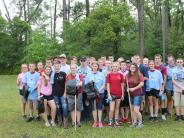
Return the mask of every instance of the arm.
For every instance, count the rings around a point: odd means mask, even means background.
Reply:
[[[124,99],[124,89],[125,83],[121,83],[122,92],[122,96],[121,99]]]
[[[65,83],[65,88],[63,96],[65,99],[67,95],[66,92],[66,85]]]
[[[184,90],[184,88],[180,85],[178,84],[174,78],[174,75],[172,75],[172,80],[173,84],[180,88],[180,89]]]
[[[140,82],[136,87],[130,88],[128,89],[132,92],[143,87],[144,86],[144,82]]]
[[[19,75],[18,75],[16,83],[18,87],[20,84],[20,80]]]

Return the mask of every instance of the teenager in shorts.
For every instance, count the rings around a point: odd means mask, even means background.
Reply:
[[[131,108],[133,120],[132,127],[136,127],[139,128],[143,127],[142,120],[142,114],[140,112],[140,108],[142,99],[142,95],[143,91],[142,88],[144,85],[144,78],[143,76],[139,71],[137,64],[133,63],[130,66],[128,75],[127,75],[125,79],[128,84],[128,91],[130,92],[131,100]]]
[[[120,105],[121,109],[121,113],[122,117],[121,118],[121,122],[126,123],[130,122],[129,121],[128,117],[129,115],[129,101],[128,96],[127,89],[125,86],[125,90],[124,94],[125,92],[124,96],[124,100],[120,102],[122,103]],[[119,73],[121,73],[125,78],[128,73],[127,66],[125,61],[124,61],[120,63],[120,69]]]
[[[28,70],[28,68],[27,64],[22,64],[21,67],[21,72],[17,77],[17,85],[19,89],[19,94],[21,98],[21,110],[23,119],[26,119],[26,112],[25,114],[26,110],[26,107],[27,97],[23,91],[23,78],[25,74]]]
[[[51,77],[50,79],[51,73],[51,67],[45,67],[45,72],[42,73],[38,82],[38,93],[39,97],[42,96],[43,96],[44,100],[44,106],[45,110],[43,114],[42,115],[43,118],[45,122],[45,125],[48,127],[50,127],[50,124],[48,120],[48,114],[47,110],[48,106],[50,107],[51,111],[51,124],[52,126],[56,126],[55,123],[56,110],[56,106],[54,100],[54,98],[52,94],[52,90]]]
[[[172,110],[173,106],[173,101],[174,103],[173,98],[173,88],[172,77],[172,73],[176,66],[175,64],[175,60],[173,56],[171,55],[169,55],[167,59],[168,65],[166,66],[167,72],[167,77],[166,84],[165,88],[167,97],[167,106],[168,116],[171,117]]]
[[[105,78],[104,74],[99,71],[98,70],[99,67],[97,62],[94,61],[91,65],[92,65],[92,69],[91,73],[90,73],[86,76],[85,83],[86,84],[92,81],[93,81],[96,88],[97,88],[98,94],[97,92],[97,97],[95,99],[91,99],[90,102],[92,102],[92,107],[93,105],[92,109],[93,109],[92,111],[94,122],[92,126],[94,128],[99,127],[103,127],[102,120],[102,109],[104,97],[105,80]]]
[[[154,61],[149,61],[149,68],[148,75],[149,73],[149,78],[147,82],[147,94],[149,101],[149,105],[150,117],[150,121],[158,121],[159,102],[159,97],[162,95],[163,91],[163,79],[162,75],[160,71],[155,69],[155,66]]]
[[[181,119],[182,120],[184,120],[184,74],[183,59],[179,58],[176,60],[177,66],[173,71],[172,76],[173,87],[174,93],[174,105],[176,110],[176,114],[175,121],[177,121]]]
[[[73,127],[75,124],[75,103],[76,105],[76,122],[78,127],[81,127],[81,113],[83,110],[83,104],[82,100],[83,96],[82,93],[82,89],[81,87],[83,83],[83,75],[81,74],[77,74],[77,65],[75,64],[71,64],[70,67],[71,72],[68,76],[67,74],[66,82],[67,84],[67,81],[74,80],[76,81],[76,104],[75,101],[75,95],[69,95],[69,94],[67,95],[68,101],[68,107],[71,114],[72,124]]]
[[[37,89],[37,85],[40,75],[39,73],[35,71],[35,65],[34,63],[30,63],[29,66],[29,72],[25,73],[24,77],[23,78],[23,83],[27,88],[28,86],[29,96],[28,95],[29,108],[30,116],[28,117],[26,121],[29,122],[33,120],[33,111],[35,110],[37,113],[36,118],[35,116],[36,120],[40,120],[39,119],[38,111],[36,107],[37,107],[38,94]]]
[[[112,127],[113,125],[118,127],[119,125],[120,127],[119,120],[119,111],[121,100],[125,99],[124,98],[124,87],[125,83],[124,80],[124,76],[120,73],[118,72],[120,67],[119,63],[118,62],[114,62],[113,64],[112,62],[112,72],[107,75],[106,80],[107,86],[108,98],[110,101],[109,121],[108,126]],[[114,121],[113,123],[113,119],[115,117]]]

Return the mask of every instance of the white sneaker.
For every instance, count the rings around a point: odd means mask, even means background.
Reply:
[[[54,121],[51,121],[51,125],[53,126],[57,126],[56,125]]]
[[[162,120],[166,121],[166,119],[165,115],[160,116],[162,117]]]
[[[48,122],[46,123],[45,124],[46,127],[50,127],[50,123]]]

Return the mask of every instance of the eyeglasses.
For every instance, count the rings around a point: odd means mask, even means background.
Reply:
[[[177,63],[184,63],[182,61],[178,61]]]

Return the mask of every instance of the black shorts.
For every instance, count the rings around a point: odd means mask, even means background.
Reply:
[[[24,90],[19,89],[19,95],[24,96],[23,91]]]
[[[153,96],[157,98],[159,98],[159,92],[161,91],[154,89],[152,89],[148,92],[147,93],[148,98],[149,96]]]
[[[53,95],[48,96],[44,95],[43,94],[43,98],[47,100],[47,101],[54,100],[54,99]]]
[[[128,94],[127,92],[124,97],[124,100],[122,102],[121,100],[120,107],[129,107],[129,103]]]
[[[121,97],[117,96],[111,94],[112,101],[115,101],[117,99],[121,99]]]

